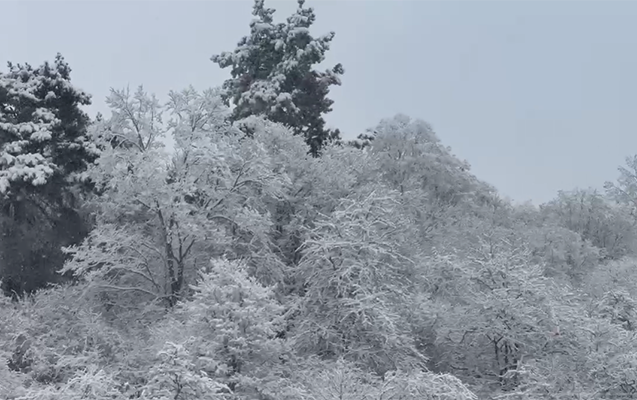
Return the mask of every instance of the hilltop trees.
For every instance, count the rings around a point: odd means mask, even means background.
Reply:
[[[75,276],[73,282],[44,289],[14,301],[0,295],[0,398],[25,400],[84,399],[264,400],[581,399],[595,400],[636,397],[637,280],[634,233],[637,192],[637,158],[630,158],[617,183],[607,185],[607,197],[591,191],[561,192],[555,200],[541,206],[513,204],[471,173],[469,164],[455,156],[426,122],[399,115],[385,119],[348,147],[328,140],[338,135],[325,129],[323,115],[329,110],[328,87],[339,82],[340,65],[322,74],[311,68],[324,58],[333,34],[315,40],[308,32],[316,17],[302,2],[285,24],[272,23],[273,10],[256,0],[251,36],[244,38],[235,52],[212,57],[222,67],[232,67],[232,78],[221,87],[198,92],[194,87],[169,92],[165,105],[144,90],[112,90],[107,99],[110,116],[98,116],[91,126],[79,107],[88,103],[88,97],[70,85],[68,65],[60,58],[39,68],[9,65],[10,72],[0,76],[0,188],[3,208],[2,271],[8,289],[30,291],[53,279],[45,273],[67,259],[58,272]],[[52,250],[69,243],[62,231],[63,222],[76,231],[76,197],[90,214],[92,232],[51,259]],[[82,183],[90,183],[91,195],[80,192]]]
[[[309,33],[316,17],[312,8],[304,8],[304,0],[298,0],[299,7],[295,13],[287,19],[286,23],[274,24],[273,19],[274,9],[266,8],[263,0],[255,0],[253,14],[256,18],[250,23],[251,33],[239,41],[237,48],[232,52],[225,52],[213,56],[211,60],[223,68],[231,68],[232,78],[223,83],[224,99],[228,105],[232,103],[235,107],[232,112],[231,119],[236,121],[251,115],[263,115],[272,121],[281,123],[290,128],[297,135],[303,136],[310,147],[311,154],[317,155],[328,142],[339,138],[339,132],[326,129],[323,115],[331,111],[333,101],[327,98],[330,86],[341,84],[340,77],[344,71],[340,63],[322,73],[312,68],[323,61],[335,34],[331,32],[326,35],[316,38]]]
[[[637,221],[634,217],[633,205],[625,201],[620,195],[619,188],[608,185],[610,197],[593,190],[576,190],[568,192],[560,191],[556,199],[542,206],[542,211],[546,219],[558,222],[563,227],[580,234],[582,238],[589,241],[595,246],[602,250],[605,258],[616,260],[631,252],[634,248],[635,239],[634,228]]]

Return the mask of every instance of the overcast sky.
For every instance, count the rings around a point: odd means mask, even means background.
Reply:
[[[318,18],[313,33],[318,36],[331,30],[337,32],[327,63],[341,62],[346,69],[342,87],[333,90],[334,112],[326,118],[331,126],[340,128],[347,139],[399,112],[430,122],[445,145],[451,146],[455,154],[469,161],[475,174],[515,200],[541,202],[551,199],[558,191],[581,187],[602,187],[604,180],[614,180],[625,157],[637,151],[637,2],[515,1],[386,1],[308,0],[307,4],[314,7]],[[220,85],[229,73],[209,61],[211,54],[233,50],[238,39],[249,32],[252,1],[53,1],[40,2],[22,0],[0,2],[0,62],[28,62],[37,66],[61,52],[73,69],[72,80],[94,96],[90,114],[107,111],[103,102],[110,88],[143,85],[162,99],[170,89],[180,90],[190,84],[199,89]],[[296,6],[295,1],[265,1],[276,10],[279,20],[288,16]]]

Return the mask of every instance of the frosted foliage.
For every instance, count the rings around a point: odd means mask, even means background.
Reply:
[[[276,280],[280,274],[280,263],[271,254],[268,234],[270,226],[268,203],[281,196],[286,176],[275,172],[264,144],[269,138],[260,136],[252,140],[243,140],[241,133],[225,120],[228,110],[221,102],[216,89],[199,93],[189,88],[180,92],[172,92],[167,107],[160,107],[154,98],[140,89],[132,97],[128,91],[113,91],[109,103],[113,109],[113,117],[96,126],[93,134],[104,145],[104,151],[87,174],[104,195],[92,200],[100,223],[82,245],[67,250],[75,256],[62,269],[87,278],[96,289],[144,299],[174,302],[187,285],[196,279],[198,269],[204,266],[209,256],[224,254],[230,257],[246,259],[256,275],[265,280]],[[175,152],[168,156],[158,141],[169,129],[175,140]]]
[[[22,123],[17,122],[10,109],[5,111],[0,108],[0,133],[10,140],[0,140],[0,193],[6,193],[9,189],[12,182],[26,182],[36,185],[46,184],[48,178],[54,173],[55,165],[42,154],[29,152],[31,141],[40,142],[45,142],[51,139],[52,133],[52,126],[59,122],[52,113],[39,109],[39,113],[34,113],[32,121]],[[18,102],[22,99],[30,101],[39,102],[34,92],[40,88],[42,78],[23,70],[19,71],[19,75],[28,77],[27,82],[22,82],[21,78],[8,75],[0,75],[0,91],[6,91],[12,102]]]
[[[566,278],[572,281],[580,281],[585,274],[589,272],[600,261],[600,249],[593,246],[574,231],[558,226],[554,223],[548,221],[538,228],[529,227],[524,233],[536,259],[541,260],[545,263],[545,275],[555,278]]]
[[[435,133],[428,124],[420,120],[413,120],[406,116],[399,114],[392,118],[381,121],[369,134],[370,141],[363,153],[371,159],[368,175],[400,193],[404,211],[414,223],[412,236],[431,243],[436,239],[435,234],[441,234],[447,227],[463,222],[458,220],[458,215],[469,210],[476,210],[469,213],[480,212],[479,208],[494,190],[481,182],[469,172],[469,165],[452,154],[449,148],[442,145]],[[452,239],[446,235],[445,240]]]
[[[637,155],[625,158],[625,165],[618,168],[619,176],[616,183],[608,182],[604,185],[608,194],[617,201],[622,203],[629,204],[633,207],[633,210],[637,208]]]
[[[542,213],[545,219],[558,223],[565,228],[578,233],[586,240],[601,250],[601,256],[612,259],[618,259],[634,250],[635,237],[634,232],[635,216],[632,203],[627,203],[619,197],[614,200],[622,200],[617,202],[595,190],[575,190],[573,191],[560,191],[555,199],[542,206]],[[621,179],[622,185],[628,184],[626,180]],[[609,189],[609,194],[613,196],[614,191]]]
[[[179,147],[183,148],[189,145],[188,140],[190,139],[187,135],[194,132],[207,133],[218,133],[221,128],[228,129],[227,124],[227,118],[230,112],[228,108],[223,104],[219,88],[205,90],[202,94],[198,92],[191,86],[180,92],[170,91],[169,98],[166,109],[171,115],[169,122],[169,126],[174,129],[173,136]]]
[[[224,398],[220,392],[227,388],[223,385],[215,382],[202,371],[198,371],[187,349],[183,345],[168,342],[158,354],[158,361],[149,370],[149,381],[145,386],[142,392],[141,399],[166,400],[215,400]]]
[[[48,92],[46,96],[41,95],[43,90],[54,87],[86,104],[89,102],[89,96],[71,85],[68,78],[68,66],[59,55],[54,66],[46,64],[36,69],[29,66],[11,65],[8,73],[0,74],[0,194],[7,194],[13,185],[20,184],[39,186],[46,184],[53,175],[59,172],[62,166],[55,163],[54,156],[58,152],[83,148],[88,154],[97,154],[97,149],[84,136],[70,137],[61,129],[61,122],[57,115],[58,111],[52,103],[57,98],[53,92]],[[24,115],[25,110],[32,110],[29,116]]]
[[[403,222],[395,212],[396,202],[391,193],[373,192],[363,196],[345,200],[329,219],[316,221],[316,229],[302,247],[303,256],[298,268],[300,279],[307,288],[300,307],[307,316],[300,323],[295,339],[297,346],[302,349],[328,355],[341,355],[381,372],[400,365],[417,365],[421,360],[406,333],[406,328],[395,307],[405,299],[413,264],[410,260],[401,255],[399,246]]]
[[[299,163],[303,164],[311,159],[307,155],[307,149],[302,138],[297,136],[292,136],[290,129],[285,127],[280,124],[272,122],[262,117],[255,116],[251,116],[244,119],[235,125],[243,126],[252,132],[255,139],[263,143],[272,158],[273,162],[276,162],[282,172],[284,168],[291,170]],[[296,175],[301,172],[295,172]]]
[[[357,368],[353,365],[342,360],[338,360],[334,365],[319,365],[320,370],[307,369],[301,373],[303,386],[296,391],[296,398],[319,400],[381,400],[385,399],[406,400],[477,400],[477,396],[470,391],[461,381],[450,375],[425,372],[415,372],[393,371],[384,375],[382,379]],[[294,398],[292,395],[285,398]]]
[[[280,361],[279,357],[285,352],[282,340],[273,337],[280,328],[281,316],[285,310],[277,302],[272,289],[261,285],[255,279],[248,276],[245,264],[216,258],[201,274],[198,283],[192,286],[194,293],[191,299],[180,304],[176,311],[174,318],[155,331],[155,338],[159,341],[164,341],[171,350],[174,357],[179,356],[184,369],[189,369],[193,373],[212,378],[217,382],[233,387],[236,393],[252,393],[262,386],[261,380],[269,376]],[[177,346],[170,342],[180,340],[181,345]],[[183,336],[190,338],[183,343]]]
[[[590,343],[590,351],[586,358],[585,370],[589,379],[604,398],[631,398],[637,391],[637,353],[634,349],[635,336],[633,332],[617,329],[612,325],[598,324],[589,328],[587,343]]]
[[[439,342],[456,350],[444,354],[445,361],[453,365],[462,361],[470,376],[492,376],[508,389],[520,384],[518,370],[524,361],[525,354],[540,352],[547,344],[550,332],[560,324],[559,313],[551,299],[552,283],[542,276],[541,266],[528,264],[529,252],[523,248],[508,246],[500,248],[483,241],[474,254],[463,261],[451,256],[439,257],[426,274],[431,277],[439,277],[440,281],[431,283],[440,290],[447,291],[446,296],[454,296],[458,301],[441,316],[445,321],[438,330]]]
[[[88,280],[95,290],[110,293],[120,292],[121,300],[136,294],[137,299],[172,299],[183,286],[186,270],[192,271],[196,266],[190,255],[196,242],[209,231],[198,215],[191,217],[193,207],[182,200],[174,202],[175,196],[183,196],[183,181],[168,184],[170,159],[160,140],[168,131],[162,120],[163,110],[154,96],[149,95],[141,87],[132,95],[129,90],[112,90],[108,103],[112,108],[112,117],[96,125],[92,134],[104,149],[92,168],[86,174],[104,195],[93,199],[92,204],[99,224],[82,244],[66,250],[75,256],[63,267],[63,272],[71,272]],[[135,222],[145,221],[145,227]]]
[[[139,151],[143,151],[164,146],[160,140],[164,137],[166,130],[162,123],[162,109],[156,97],[145,92],[141,85],[132,95],[129,89],[119,90],[112,89],[110,94],[106,101],[111,109],[112,115],[109,121],[108,132],[110,139],[124,147],[134,146]]]
[[[111,364],[119,357],[114,354],[114,349],[124,350],[119,334],[104,323],[100,316],[90,312],[85,308],[86,300],[78,288],[66,287],[44,290],[34,295],[29,299],[9,304],[0,310],[0,357],[11,361],[12,371],[7,373],[0,367],[0,394],[5,389],[6,398],[39,399],[102,399],[106,398],[121,399],[117,390],[117,383],[111,369],[105,364]]]
[[[100,400],[104,399],[123,400],[127,399],[117,388],[118,384],[112,375],[95,365],[88,364],[84,370],[79,371],[62,386],[57,386],[49,385],[42,387],[35,385],[24,390],[22,396],[17,397],[22,400]]]
[[[296,93],[284,92],[282,85],[286,83],[287,77],[293,70],[308,68],[323,61],[325,57],[325,52],[329,50],[329,44],[334,37],[334,33],[315,39],[310,35],[309,28],[316,18],[311,8],[304,8],[300,6],[296,13],[287,19],[287,24],[280,24],[276,26],[270,23],[252,22],[252,37],[267,36],[270,41],[269,46],[273,47],[275,51],[282,53],[281,59],[265,79],[253,81],[248,91],[242,93],[237,106],[248,105],[251,109],[261,104],[270,104],[270,109],[265,113],[273,113],[280,111],[291,113],[300,111],[294,102]],[[329,71],[322,73],[318,73],[318,81],[341,83],[338,74],[328,70]],[[229,62],[238,63],[245,61],[244,57],[248,55],[251,49],[246,47],[238,49],[235,53],[236,57]]]
[[[374,130],[371,152],[378,160],[378,171],[392,187],[404,191],[410,189],[424,189],[439,197],[443,197],[453,190],[458,198],[471,194],[477,189],[478,183],[477,179],[468,173],[470,167],[467,162],[460,160],[451,153],[449,148],[442,145],[435,133],[428,124],[420,120],[412,120],[404,115],[398,115],[391,119],[383,120]]]
[[[253,13],[256,18],[250,24],[250,35],[242,38],[233,52],[225,52],[213,56],[211,60],[223,68],[230,67],[232,78],[223,83],[223,98],[235,105],[232,115],[233,120],[240,120],[251,115],[263,115],[274,121],[282,123],[291,128],[295,134],[303,134],[314,155],[324,146],[333,133],[324,129],[325,122],[322,115],[331,111],[332,100],[326,98],[331,85],[341,85],[340,77],[344,72],[342,66],[338,64],[330,70],[318,71],[312,68],[325,60],[325,54],[329,49],[334,33],[315,38],[310,33],[310,28],[316,19],[313,9],[303,7],[304,2],[299,0],[299,6],[295,13],[287,19],[286,23],[273,23],[274,10],[265,8],[263,1],[256,0]]]

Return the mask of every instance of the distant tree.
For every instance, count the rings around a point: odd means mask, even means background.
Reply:
[[[589,241],[595,246],[602,250],[605,258],[616,260],[634,251],[635,241],[634,228],[637,220],[630,214],[634,212],[631,204],[614,195],[615,199],[620,201],[613,202],[608,197],[594,190],[559,191],[557,198],[542,206],[542,212],[546,220],[555,222],[561,226],[580,234],[582,238]],[[612,189],[608,193],[615,193]]]
[[[243,37],[233,52],[224,52],[210,58],[222,68],[231,67],[232,78],[224,82],[224,100],[235,105],[230,119],[236,121],[252,115],[263,115],[272,121],[281,123],[291,128],[296,135],[302,135],[309,146],[311,154],[316,156],[328,142],[339,139],[341,133],[326,128],[323,115],[331,111],[333,100],[327,98],[330,86],[341,84],[340,77],[344,72],[341,63],[323,72],[314,70],[313,66],[322,62],[334,36],[334,31],[315,39],[309,32],[316,18],[313,8],[303,8],[305,0],[298,0],[299,7],[295,13],[287,19],[286,23],[274,24],[273,19],[274,9],[265,8],[264,0],[255,0],[253,14],[256,18],[250,23],[251,31],[250,36]]]
[[[401,201],[417,223],[420,237],[430,240],[442,229],[456,221],[458,212],[477,212],[479,208],[489,203],[494,189],[471,174],[469,164],[455,156],[449,147],[443,145],[429,124],[421,120],[414,120],[405,115],[399,114],[392,118],[384,119],[372,130],[365,135],[359,136],[358,145],[366,148],[366,152],[373,160],[370,175],[401,194]]]
[[[629,205],[631,208],[631,216],[636,219],[637,215],[637,155],[626,157],[624,166],[620,166],[618,170],[620,174],[616,183],[612,182],[606,182],[605,187],[607,194],[618,203]]]
[[[347,145],[354,147],[358,149],[364,149],[370,147],[373,140],[374,140],[374,136],[377,132],[371,129],[369,129],[364,133],[359,134],[356,139],[346,142]]]
[[[5,278],[4,291],[22,292],[35,290],[54,279],[54,272],[64,260],[59,246],[79,241],[87,231],[77,211],[77,192],[80,175],[97,156],[97,149],[85,135],[90,119],[80,107],[90,104],[90,96],[73,86],[70,81],[70,67],[59,53],[52,64],[46,62],[36,69],[28,64],[8,64],[9,72],[0,74],[0,184],[1,226],[3,237],[0,252],[0,272]]]

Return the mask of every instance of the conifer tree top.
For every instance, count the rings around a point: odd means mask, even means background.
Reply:
[[[46,185],[52,179],[70,179],[76,173],[81,172],[96,155],[97,149],[86,138],[86,128],[90,119],[80,107],[90,104],[90,96],[70,83],[71,69],[60,53],[57,55],[53,64],[46,62],[37,69],[26,63],[24,65],[8,63],[8,73],[0,73],[0,193],[5,194],[18,187],[30,187]]]
[[[233,52],[225,52],[212,56],[211,60],[223,68],[231,67],[231,78],[223,83],[223,96],[225,103],[235,105],[231,118],[236,121],[252,115],[263,115],[272,121],[281,123],[292,128],[293,132],[304,136],[312,154],[317,155],[329,141],[338,138],[338,133],[325,128],[324,115],[332,110],[333,101],[327,97],[330,86],[342,84],[340,78],[344,71],[340,63],[323,72],[314,69],[315,65],[323,62],[335,35],[334,31],[319,37],[311,36],[310,29],[317,18],[313,9],[304,7],[305,0],[299,0],[297,10],[283,23],[274,23],[273,16],[275,9],[266,8],[264,0],[255,0],[252,13],[256,18],[250,22],[250,35],[242,38]]]

